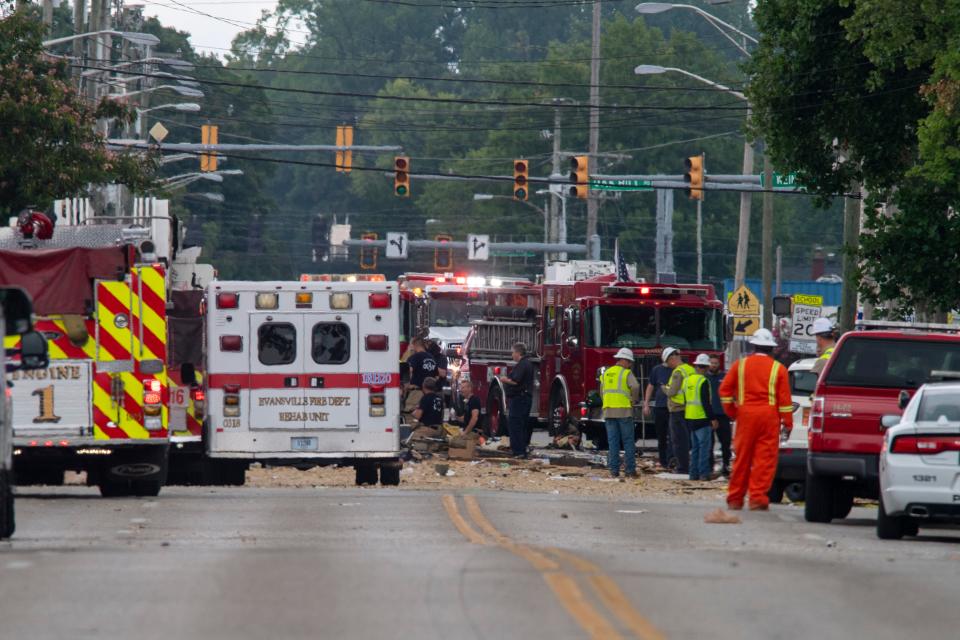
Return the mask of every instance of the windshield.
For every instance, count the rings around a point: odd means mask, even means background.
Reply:
[[[960,371],[960,342],[857,338],[851,338],[846,340],[833,356],[836,360],[831,364],[825,383],[848,386],[899,388],[915,388],[928,381],[932,371]]]
[[[940,389],[926,388],[923,394],[916,418],[917,422],[925,421],[934,422],[939,421],[941,417],[951,422],[960,422],[960,392],[956,389]]]
[[[791,395],[808,395],[814,392],[818,377],[818,374],[808,370],[798,370],[789,372],[789,376],[791,391]]]
[[[430,326],[448,327],[459,326],[469,326],[475,321],[481,319],[484,305],[463,299],[439,298],[429,300]]]
[[[723,344],[720,311],[712,309],[678,307],[666,309],[620,305],[595,305],[587,311],[586,339],[589,346],[602,347],[612,347],[649,348],[663,346],[672,346],[684,349],[711,351],[721,350]]]

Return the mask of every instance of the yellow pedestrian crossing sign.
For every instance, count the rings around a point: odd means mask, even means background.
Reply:
[[[760,316],[760,303],[756,295],[745,285],[740,285],[728,299],[727,303],[729,314],[736,316]]]

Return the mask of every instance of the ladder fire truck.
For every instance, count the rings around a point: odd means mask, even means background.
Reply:
[[[33,297],[37,328],[46,337],[52,366],[45,370],[12,373],[14,469],[20,484],[62,484],[65,470],[86,471],[88,484],[98,486],[103,496],[158,495],[166,479],[169,449],[167,355],[167,270],[178,229],[176,220],[169,217],[153,199],[143,199],[133,215],[124,219],[89,216],[83,201],[60,201],[57,225],[42,213],[25,212],[14,227],[0,229],[0,284],[22,287]]]
[[[474,325],[464,348],[465,364],[460,376],[471,378],[486,413],[488,429],[496,434],[505,431],[505,394],[498,377],[512,369],[511,348],[515,342],[525,342],[538,366],[532,416],[559,436],[574,428],[600,446],[607,446],[598,383],[604,369],[613,364],[613,355],[622,347],[632,348],[636,356],[634,372],[644,389],[652,369],[659,361],[663,347],[674,346],[689,360],[701,353],[723,357],[724,341],[723,306],[711,285],[677,285],[618,282],[613,274],[588,276],[581,280],[551,280],[536,286],[538,306],[521,311],[511,307],[490,306],[485,318]],[[637,412],[638,426],[643,424],[643,416]]]

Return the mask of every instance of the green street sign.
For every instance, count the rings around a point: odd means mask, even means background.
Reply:
[[[797,177],[796,173],[781,174],[774,171],[773,176],[773,188],[788,188],[801,186],[797,181]],[[765,174],[760,174],[760,182],[761,186],[764,186],[765,178]]]
[[[591,179],[588,183],[588,189],[602,191],[653,191],[652,182],[644,180],[620,179]]]

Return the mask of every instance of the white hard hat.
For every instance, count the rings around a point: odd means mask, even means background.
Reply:
[[[616,353],[615,358],[616,360],[625,359],[633,362],[635,359],[634,355],[631,349],[625,347],[622,348]]]
[[[753,334],[749,341],[750,344],[757,346],[776,347],[777,343],[770,331],[764,328],[760,328]]]
[[[700,353],[696,358],[693,363],[696,366],[710,366],[710,357],[704,353]]]
[[[670,356],[678,353],[678,349],[671,347],[666,347],[662,352],[661,358],[662,362],[666,363]]]
[[[829,319],[820,317],[815,320],[812,326],[812,333],[816,335],[828,333],[832,333],[834,329],[833,323]]]

